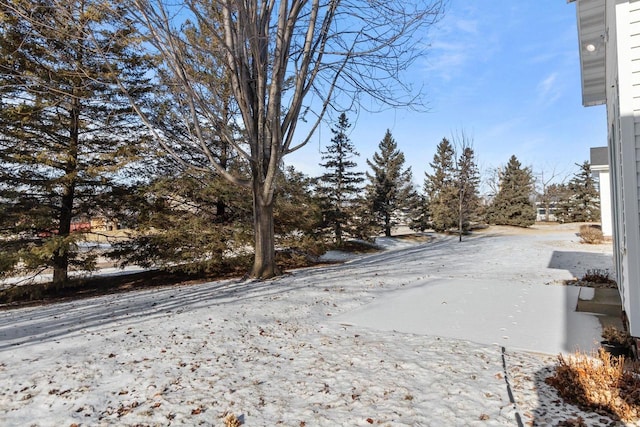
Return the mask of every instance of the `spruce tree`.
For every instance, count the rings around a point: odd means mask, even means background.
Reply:
[[[440,232],[457,227],[458,223],[458,189],[456,183],[455,151],[451,143],[444,137],[437,147],[436,153],[430,165],[432,169],[432,174],[425,173],[425,179],[424,186],[428,201],[431,227],[436,231]]]
[[[457,229],[461,239],[463,232],[468,230],[470,221],[476,212],[479,205],[478,189],[479,181],[479,172],[475,163],[474,152],[470,146],[464,144],[460,155],[456,160],[454,146],[444,137],[439,144],[433,161],[430,165],[432,169],[432,174],[425,173],[425,191],[427,195],[431,219],[430,224],[433,229],[440,232],[449,230]]]
[[[148,60],[137,52],[138,39],[132,24],[123,18],[123,7],[116,1],[87,0],[83,1],[17,0],[0,5],[0,164],[0,202],[3,206],[0,273],[9,274],[19,266],[31,271],[52,267],[54,284],[61,285],[67,280],[69,267],[91,268],[93,258],[78,253],[78,235],[72,233],[72,222],[76,218],[98,212],[94,197],[110,187],[123,163],[131,159],[140,137],[138,122],[130,106],[129,99],[143,99],[148,89],[145,80]],[[132,98],[122,97],[120,85],[127,88]]]
[[[127,239],[113,243],[109,256],[121,266],[134,265],[192,274],[204,274],[218,271],[228,260],[226,256],[251,242],[251,205],[246,192],[239,191],[225,180],[207,173],[192,171],[188,173],[176,170],[174,165],[174,170],[170,171],[163,168],[163,172],[144,185],[134,185],[118,198],[122,209],[118,212],[127,215],[120,220],[127,221],[135,227],[136,233]],[[224,210],[220,211],[217,204],[210,200],[224,201]]]
[[[535,207],[531,199],[534,189],[534,181],[530,168],[523,167],[514,154],[510,159],[500,179],[499,190],[490,208],[489,215],[490,222],[497,225],[510,225],[523,227],[527,227],[535,223],[536,215]]]
[[[319,235],[318,231],[322,222],[321,208],[313,192],[313,179],[291,166],[285,166],[278,180],[278,192],[275,199],[274,208],[274,217],[277,242],[278,246],[298,254],[302,253],[317,256],[324,252],[323,236]]]
[[[354,210],[357,206],[358,196],[362,190],[361,185],[364,180],[363,173],[354,170],[358,164],[352,159],[359,155],[356,151],[347,134],[350,125],[346,114],[342,113],[339,117],[336,126],[331,129],[333,136],[331,143],[322,154],[323,162],[319,164],[327,170],[319,179],[318,188],[321,205],[324,226],[332,230],[336,245],[342,245],[345,233],[351,235],[355,233],[355,219]]]
[[[576,164],[580,169],[569,182],[566,187],[565,197],[560,204],[557,214],[562,222],[591,222],[600,220],[600,204],[598,192],[592,174],[589,162],[586,161],[581,165]]]
[[[474,150],[467,146],[463,150],[457,161],[456,170],[456,184],[458,192],[457,197],[458,201],[457,212],[459,239],[462,240],[462,234],[469,230],[470,222],[474,217],[479,207],[478,187],[480,182],[480,175],[475,160]]]
[[[388,129],[378,147],[380,152],[374,153],[373,160],[366,160],[372,172],[366,174],[370,182],[367,189],[369,201],[371,207],[373,224],[384,232],[385,236],[391,236],[392,227],[397,224],[403,210],[416,209],[416,196],[412,182],[411,168],[404,169],[405,158],[403,153],[398,149],[396,141],[392,137],[391,133]]]

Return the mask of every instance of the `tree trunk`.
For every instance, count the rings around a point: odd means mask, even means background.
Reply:
[[[461,191],[459,196],[458,215],[458,226],[459,242],[462,242],[463,226],[463,202],[464,192]]]
[[[545,208],[545,221],[548,222],[550,221],[550,203],[548,202],[544,204]]]
[[[68,159],[65,168],[65,178],[63,182],[63,191],[61,203],[58,230],[58,238],[65,238],[70,235],[75,192],[79,143],[80,115],[80,102],[75,90],[74,90],[71,107],[69,113],[70,118],[69,127],[69,146],[67,152]],[[68,281],[69,251],[68,242],[65,242],[54,250],[52,258],[53,268],[53,286],[60,289]]]
[[[275,259],[275,243],[273,213],[273,199],[267,203],[263,201],[261,189],[254,184],[253,198],[254,214],[254,228],[255,250],[254,262],[253,267],[250,273],[251,277],[262,279],[266,279],[274,277],[280,274]]]
[[[387,237],[391,237],[391,220],[390,215],[386,214],[385,215],[385,236]]]
[[[227,211],[226,207],[227,207],[226,201],[221,198],[216,200],[216,219],[218,223],[226,223],[227,221]]]
[[[52,258],[53,268],[53,284],[55,288],[62,288],[68,279],[69,256],[67,244],[64,243],[54,250]],[[73,185],[67,185],[63,195],[58,227],[57,232],[57,236],[61,238],[66,238],[70,234],[72,215],[72,208],[74,196],[74,190]]]

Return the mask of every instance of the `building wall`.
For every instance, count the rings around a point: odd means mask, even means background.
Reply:
[[[599,184],[600,207],[601,219],[601,226],[604,237],[612,237],[613,233],[612,216],[611,191],[611,186],[609,168],[608,167],[597,168],[592,166],[592,171],[597,177]]]
[[[606,2],[607,46],[606,68],[607,72],[606,86],[607,94],[607,120],[609,128],[609,148],[612,202],[617,208],[613,219],[614,251],[617,276],[624,308],[628,317],[631,334],[640,338],[640,129],[640,1],[617,0]]]

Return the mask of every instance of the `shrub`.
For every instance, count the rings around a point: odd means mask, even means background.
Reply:
[[[625,357],[613,357],[601,349],[596,357],[590,357],[586,354],[576,353],[567,357],[559,355],[554,374],[546,379],[546,383],[556,388],[563,399],[586,410],[603,411],[626,422],[630,422],[640,419],[640,371],[637,365],[625,364]]]
[[[610,287],[617,287],[616,281],[611,278],[608,270],[604,269],[588,269],[582,277],[580,281],[593,283],[597,284],[601,284],[610,285]]]
[[[634,343],[633,339],[627,331],[620,330],[613,326],[606,326],[603,330],[601,334],[603,340],[609,343],[619,345],[625,346],[630,351]]]
[[[603,242],[604,238],[603,233],[600,227],[595,225],[584,224],[580,226],[579,233],[582,243],[591,244],[599,244]]]
[[[225,413],[223,416],[223,421],[225,425],[225,427],[240,427],[242,424],[242,420],[234,415],[233,413]]]

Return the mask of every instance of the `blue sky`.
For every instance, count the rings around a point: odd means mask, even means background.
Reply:
[[[366,159],[372,157],[388,127],[413,170],[414,182],[421,185],[439,142],[463,130],[473,143],[479,167],[483,173],[506,163],[511,155],[516,155],[523,165],[531,167],[536,175],[545,172],[545,179],[554,171],[561,177],[572,175],[576,170],[575,164],[589,159],[589,147],[606,145],[606,111],[604,106],[582,107],[575,5],[562,0],[509,1],[504,0],[451,0],[445,16],[424,39],[430,46],[425,57],[418,60],[407,76],[417,86],[423,86],[430,111],[425,113],[405,110],[393,110],[375,114],[351,114],[352,131],[349,137],[360,153],[357,163],[366,171]],[[325,128],[314,136],[308,145],[286,158],[285,162],[314,177],[321,173],[319,151],[329,143],[332,134]]]

